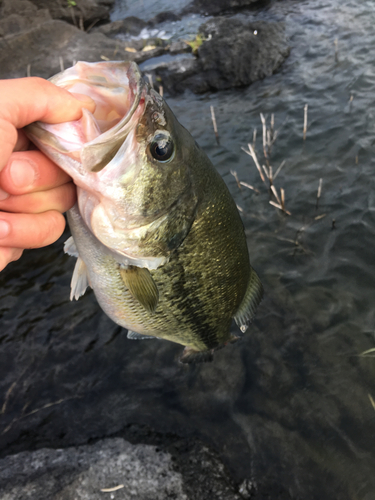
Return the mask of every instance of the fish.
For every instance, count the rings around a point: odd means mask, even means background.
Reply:
[[[211,361],[216,350],[237,340],[239,336],[230,332],[233,318],[242,332],[246,331],[262,298],[263,288],[260,279],[250,263],[244,227],[235,203],[224,181],[204,152],[190,134],[177,120],[163,98],[143,78],[135,62],[113,61],[90,63],[82,61],[51,78],[51,82],[72,92],[89,95],[97,104],[94,113],[84,109],[82,117],[77,121],[55,124],[36,122],[26,127],[26,133],[39,149],[71,176],[77,188],[77,203],[67,214],[71,235],[64,247],[65,252],[77,258],[71,282],[71,300],[80,298],[90,285],[102,310],[117,324],[127,329],[129,339],[161,338],[185,346],[179,360],[184,363]]]

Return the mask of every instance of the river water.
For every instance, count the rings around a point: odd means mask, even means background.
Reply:
[[[0,409],[2,454],[43,446],[65,446],[116,433],[130,425],[144,425],[161,432],[198,437],[218,451],[238,483],[245,478],[274,481],[290,492],[291,498],[371,500],[375,498],[375,359],[362,353],[375,347],[375,276],[373,246],[375,239],[375,120],[373,104],[375,85],[375,5],[373,1],[286,0],[270,4],[267,10],[236,14],[243,18],[284,21],[292,52],[278,73],[247,88],[196,96],[188,92],[167,101],[183,125],[191,131],[224,178],[243,216],[252,263],[264,283],[266,295],[255,321],[242,341],[217,353],[214,363],[192,367],[179,366],[175,360],[182,348],[163,341],[133,342],[100,311],[91,292],[74,304],[69,302],[69,282],[74,262],[62,254],[62,240],[46,250],[31,251],[0,275]],[[263,163],[261,112],[269,125],[272,113],[278,133],[269,158],[274,172],[285,159],[285,164],[274,182],[278,193],[283,188],[288,216],[270,204],[270,192],[260,178],[252,159],[241,148],[253,141],[253,130],[257,128],[256,152]],[[118,2],[112,16],[136,15],[151,18],[160,11],[172,8],[169,1],[150,2]],[[160,26],[167,36],[190,31],[201,17],[190,16],[182,21]],[[217,146],[211,122],[210,105],[215,108],[221,146]],[[236,171],[238,179],[253,186],[258,192],[239,186],[230,171]],[[306,140],[303,139],[304,107],[308,104]],[[317,202],[319,182],[322,192]]]

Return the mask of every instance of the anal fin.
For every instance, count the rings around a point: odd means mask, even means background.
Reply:
[[[234,317],[237,324],[240,328],[242,332],[245,332],[248,326],[248,324],[253,318],[255,314],[257,307],[261,301],[263,296],[263,287],[259,278],[256,272],[251,267],[251,272],[246,292],[244,297]]]
[[[143,335],[133,331],[129,330],[128,329],[127,337],[128,339],[135,340],[154,339],[157,337],[151,336]]]
[[[129,266],[126,268],[120,268],[120,274],[125,285],[129,290],[132,296],[149,312],[154,312],[157,306],[159,298],[159,294],[158,289],[148,269],[134,266]]]

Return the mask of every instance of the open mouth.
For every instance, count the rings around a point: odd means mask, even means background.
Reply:
[[[96,104],[96,108],[93,114],[84,108],[82,118],[74,122],[55,124],[36,123],[29,126],[26,131],[42,150],[49,148],[79,161],[86,172],[99,172],[117,152],[131,129],[133,128],[144,112],[146,88],[137,65],[132,62],[106,62],[96,63],[78,62],[74,66],[51,78],[51,82],[73,93],[78,93],[90,96]]]

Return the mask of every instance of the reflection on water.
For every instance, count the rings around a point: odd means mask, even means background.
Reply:
[[[217,449],[236,477],[275,478],[289,490],[293,498],[316,499],[348,498],[372,500],[375,489],[373,441],[375,430],[375,360],[359,354],[375,346],[374,324],[375,278],[373,250],[375,238],[374,121],[373,98],[375,82],[374,53],[375,42],[373,2],[327,2],[320,0],[297,2],[287,0],[273,4],[267,11],[255,14],[258,19],[284,20],[293,51],[279,74],[244,89],[199,96],[188,94],[168,101],[178,118],[197,138],[223,176],[242,211],[252,262],[265,284],[266,296],[253,325],[242,341],[217,353],[214,364],[191,367],[181,366],[174,361],[182,348],[160,340],[133,342],[98,309],[92,293],[75,303],[69,303],[69,285],[73,262],[63,255],[61,242],[48,249],[31,252],[0,275],[0,303],[1,445],[4,453],[43,445],[63,446],[114,433],[130,423],[146,424],[160,431],[199,436]],[[292,215],[288,217],[269,204],[269,196],[249,156],[240,149],[253,140],[253,128],[257,128],[257,153],[262,158],[260,111],[268,116],[275,112],[275,128],[280,130],[272,151],[271,163],[275,170],[285,158],[286,162],[274,184],[285,189],[286,206]],[[217,147],[211,124],[210,105],[214,105],[222,145]],[[260,191],[240,190],[229,170],[236,170],[238,177]],[[304,104],[308,104],[307,140],[302,138]],[[318,209],[316,203],[319,179],[323,179]]]

